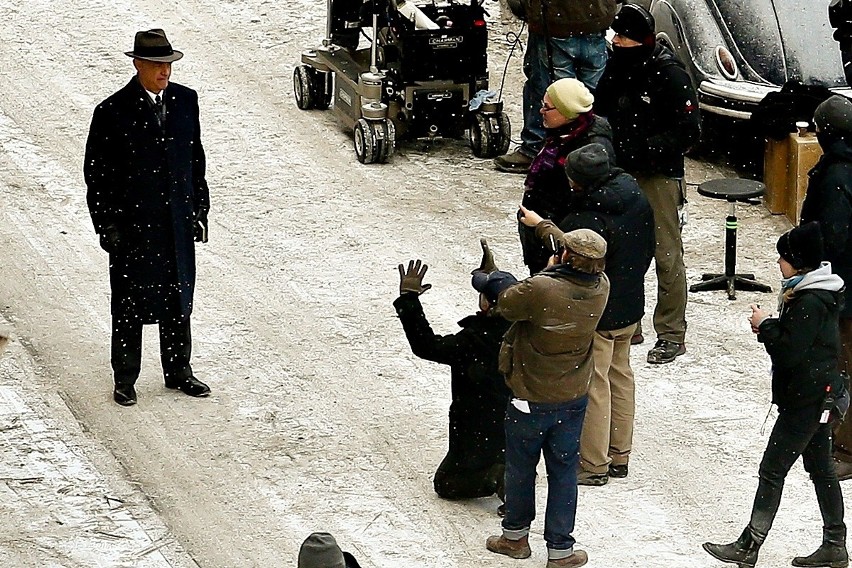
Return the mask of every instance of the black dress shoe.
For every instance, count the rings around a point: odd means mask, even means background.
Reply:
[[[113,397],[115,402],[123,406],[130,406],[137,403],[137,396],[135,390],[134,385],[130,384],[131,385],[115,385]]]
[[[197,397],[204,397],[209,395],[211,391],[207,385],[193,376],[191,376],[185,379],[173,381],[167,380],[165,384],[166,388],[177,389],[190,396]]]

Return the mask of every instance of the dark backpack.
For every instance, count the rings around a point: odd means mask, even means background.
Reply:
[[[751,122],[757,131],[765,137],[780,140],[786,138],[789,133],[796,131],[795,123],[799,121],[812,122],[814,112],[817,106],[833,94],[827,87],[816,85],[806,85],[796,80],[791,80],[784,84],[780,91],[767,94],[759,104],[756,110],[752,113]]]

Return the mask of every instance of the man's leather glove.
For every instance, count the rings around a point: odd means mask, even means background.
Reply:
[[[194,220],[194,240],[197,242],[208,243],[208,220],[207,215],[209,211],[205,208],[201,208],[195,213]]]
[[[419,295],[425,292],[431,288],[431,284],[423,284],[423,279],[428,268],[428,266],[424,264],[419,260],[410,260],[407,271],[404,269],[403,264],[399,264],[398,268],[400,275],[400,294],[407,292],[411,292]]]
[[[99,234],[99,246],[105,251],[111,254],[117,251],[122,241],[119,231],[115,225],[110,224],[103,227]]]
[[[493,254],[490,249],[485,238],[480,238],[480,245],[483,251],[481,262],[479,267],[471,272],[471,274],[478,272],[484,272],[487,274],[498,270],[494,260]]]

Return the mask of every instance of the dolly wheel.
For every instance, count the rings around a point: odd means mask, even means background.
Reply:
[[[392,120],[386,118],[380,121],[373,121],[371,125],[376,136],[377,147],[376,154],[376,161],[382,163],[386,163],[393,154],[395,150],[395,126]]]
[[[493,133],[493,139],[495,147],[495,151],[494,156],[504,155],[508,152],[511,136],[511,126],[509,118],[505,112],[501,112],[499,116],[494,121],[490,121],[496,128]]]
[[[306,65],[301,65],[295,68],[293,79],[295,100],[299,109],[306,110],[315,108],[315,98],[316,88],[314,85],[313,69]]]
[[[324,110],[328,109],[331,103],[333,91],[333,73],[318,71],[312,68],[308,68],[308,73],[311,78],[311,85],[313,89],[312,93],[313,97],[313,108]]]
[[[489,124],[489,119],[483,115],[478,113],[474,115],[469,132],[469,144],[473,153],[476,157],[483,158],[494,157],[494,152],[492,134],[492,130]]]
[[[354,145],[356,156],[360,162],[365,164],[374,163],[377,157],[376,138],[375,132],[367,120],[361,118],[356,123],[354,129]]]

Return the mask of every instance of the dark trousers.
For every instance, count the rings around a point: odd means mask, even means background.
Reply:
[[[111,362],[116,384],[134,384],[140,373],[141,365],[143,324],[137,319],[113,315],[112,321]],[[191,351],[191,341],[190,318],[163,319],[159,324],[160,353],[165,382],[177,382],[192,376],[192,370],[190,365]]]
[[[852,414],[842,422],[835,425],[834,434],[834,446],[835,458],[844,462],[852,462]],[[849,375],[852,370],[852,318],[841,318],[839,322],[841,345],[841,350],[839,366],[840,370],[844,371]],[[847,389],[851,385],[847,385]]]
[[[832,459],[831,424],[819,424],[820,406],[813,406],[781,412],[774,426],[759,468],[759,481],[749,525],[753,536],[758,543],[762,543],[769,531],[779,506],[786,476],[800,455],[814,486],[823,522],[823,541],[835,544],[845,544],[846,530],[844,522],[844,509],[841,488],[837,479]]]
[[[434,490],[441,497],[445,499],[466,499],[484,497],[496,494],[503,500],[503,484],[505,472],[505,464],[500,460],[494,460],[494,463],[475,469],[460,467],[461,458],[449,452],[439,466],[434,476]]]

